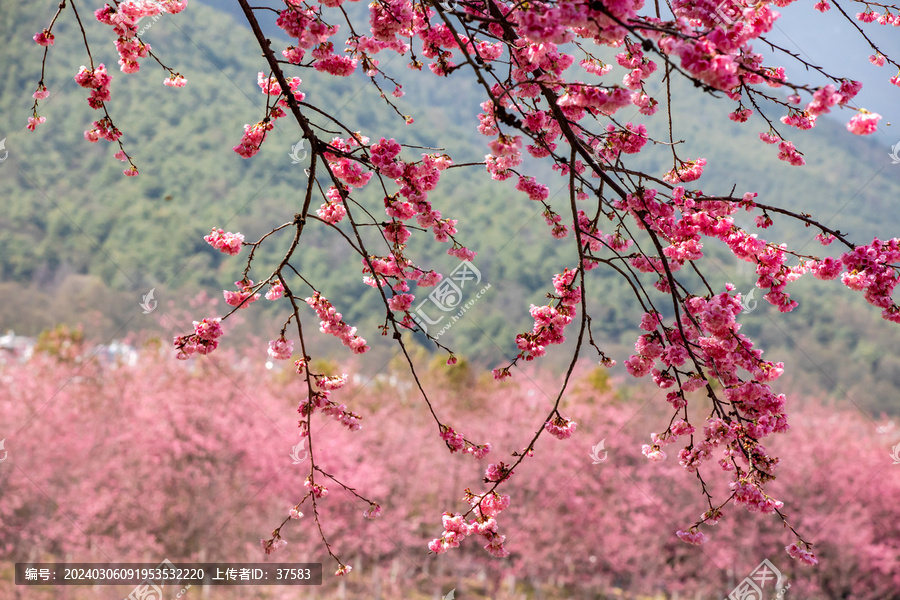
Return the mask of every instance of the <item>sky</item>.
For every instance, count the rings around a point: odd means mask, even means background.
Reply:
[[[856,106],[881,114],[884,118],[876,136],[883,141],[900,139],[900,88],[887,81],[898,72],[893,66],[875,67],[867,58],[874,53],[857,30],[835,8],[823,14],[812,9],[807,2],[796,2],[789,6],[777,10],[783,15],[776,22],[774,30],[768,36],[773,42],[799,54],[805,60],[822,67],[836,76],[847,76],[863,82],[863,88],[856,100]],[[881,50],[900,63],[900,31],[892,26],[857,23]],[[789,70],[815,83],[824,82],[824,78],[807,75],[792,65]],[[858,11],[856,3],[846,3],[845,10],[853,17]],[[835,115],[845,122],[853,115],[844,111]],[[786,67],[790,64],[782,59],[778,62]],[[754,48],[768,55],[766,48]]]

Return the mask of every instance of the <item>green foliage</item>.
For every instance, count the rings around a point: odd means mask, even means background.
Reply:
[[[80,359],[84,351],[85,337],[83,330],[80,326],[76,328],[71,328],[63,323],[50,330],[45,330],[39,334],[34,350],[39,353],[45,353],[67,362],[73,362]]]
[[[596,367],[589,372],[585,379],[585,381],[593,391],[600,393],[606,393],[612,390],[610,383],[610,376],[607,368],[600,367]]]

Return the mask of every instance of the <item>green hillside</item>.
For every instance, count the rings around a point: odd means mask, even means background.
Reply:
[[[165,62],[189,78],[186,89],[162,87],[163,71],[147,59],[137,75],[124,75],[115,68],[115,50],[99,23],[86,23],[96,61],[111,65],[113,98],[108,106],[142,175],[126,179],[109,143],[88,144],[81,134],[97,116],[85,103],[86,92],[71,79],[86,55],[70,13],[64,13],[50,55],[46,79],[51,95],[40,112],[48,121],[33,133],[24,130],[40,68],[41,49],[30,41],[54,13],[56,2],[14,3],[0,0],[0,37],[7,66],[0,75],[0,136],[5,136],[9,157],[0,167],[0,193],[6,209],[0,213],[0,328],[31,335],[58,322],[83,322],[88,333],[104,339],[158,326],[136,307],[142,295],[154,287],[164,317],[185,325],[179,310],[198,289],[215,294],[239,278],[243,263],[215,252],[201,238],[213,225],[243,232],[249,242],[290,218],[299,205],[304,166],[291,163],[289,151],[300,135],[283,121],[253,159],[244,160],[232,151],[245,124],[262,119],[264,98],[255,82],[264,64],[248,31],[227,14],[194,2],[184,14],[155,22],[144,37]],[[676,139],[685,140],[678,153],[711,161],[699,184],[706,192],[757,191],[760,201],[818,215],[862,242],[900,235],[900,167],[890,165],[885,144],[850,136],[839,122],[822,119],[817,129],[792,136],[809,164],[797,169],[775,159],[775,149],[758,141],[759,124],[735,125],[724,117],[733,106],[691,93],[675,93]],[[476,264],[492,288],[446,336],[450,345],[480,362],[495,363],[514,352],[514,333],[529,328],[528,302],[541,302],[553,274],[570,265],[565,244],[553,243],[538,209],[510,186],[493,184],[481,168],[450,170],[430,199],[447,217],[459,219],[460,239],[479,253]],[[791,383],[875,410],[898,412],[897,391],[900,381],[900,329],[884,323],[855,293],[811,280],[794,287],[801,307],[783,318],[763,301],[741,320],[769,357],[789,364]],[[397,105],[416,122],[406,127],[360,76],[338,80],[310,71],[301,74],[308,102],[334,109],[343,123],[373,138],[394,136],[403,143],[444,148],[460,162],[483,158],[487,140],[474,131],[480,100],[474,86],[459,73],[446,80],[412,72],[385,55],[386,68],[404,81],[407,94]],[[297,266],[373,341],[382,311],[374,294],[361,283],[358,260],[349,256],[336,236],[310,230]],[[589,285],[597,339],[621,364],[633,342],[638,314],[625,281],[595,271]],[[708,248],[720,265],[707,273],[716,285],[730,281],[747,294],[755,281],[751,266],[735,264],[721,248]],[[264,337],[281,323],[275,305],[243,311],[246,331]],[[800,226],[778,226],[760,234],[769,240],[803,246],[812,236]],[[423,263],[447,274],[457,262],[438,248],[426,248],[417,254]],[[251,277],[263,276],[290,240],[280,239],[262,250]],[[670,168],[668,149],[642,153],[640,165],[661,175]],[[553,193],[565,189],[563,179],[537,170]],[[556,365],[565,354],[558,350],[545,362]],[[366,198],[375,211],[382,200],[374,194]],[[641,115],[621,114],[620,120],[641,122]],[[815,243],[801,249],[818,253]]]

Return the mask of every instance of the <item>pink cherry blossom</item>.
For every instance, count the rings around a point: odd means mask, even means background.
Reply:
[[[273,358],[277,360],[290,360],[293,350],[293,340],[287,340],[283,337],[274,340],[270,340],[268,348],[268,354]]]
[[[265,294],[265,298],[271,301],[281,298],[284,292],[284,287],[280,280],[271,283],[269,289]]]
[[[201,339],[211,341],[219,337],[223,334],[223,330],[221,326],[221,318],[204,318],[202,321],[193,323],[196,335]]]
[[[47,119],[44,117],[33,116],[28,118],[28,122],[27,129],[34,131],[38,125],[43,124]]]
[[[365,340],[356,334],[356,329],[343,322],[341,313],[337,312],[328,300],[316,292],[313,296],[305,299],[306,303],[315,310],[320,319],[320,329],[323,333],[327,333],[339,338],[345,346],[349,347],[354,353],[361,354],[369,350]]]
[[[164,85],[171,87],[185,87],[187,81],[185,77],[179,74],[171,75],[163,81]]]
[[[392,311],[401,312],[408,311],[414,302],[415,296],[411,294],[397,294],[390,298],[388,303]]]
[[[225,232],[224,230],[213,228],[211,233],[204,237],[204,240],[214,248],[226,254],[232,255],[236,255],[240,253],[243,244],[244,238],[243,234],[237,233]]]
[[[786,552],[793,558],[797,559],[802,565],[811,566],[818,564],[818,560],[812,552],[807,549],[802,548],[799,544],[795,542],[785,547]]]
[[[877,127],[878,121],[882,118],[880,114],[864,112],[858,114],[851,118],[847,125],[848,131],[857,135],[869,135],[877,131]]]
[[[41,46],[48,46],[53,45],[55,37],[53,33],[45,29],[43,31],[35,34],[33,38],[36,43]]]
[[[681,530],[676,531],[677,536],[684,542],[694,545],[701,545],[705,543],[709,540],[708,536],[696,529],[693,529],[686,532]]]
[[[253,302],[259,299],[260,294],[252,292],[254,284],[252,280],[246,278],[240,281],[234,283],[239,288],[238,292],[225,290],[223,293],[225,300],[229,305],[241,308],[247,308]]]
[[[577,426],[575,422],[559,416],[545,423],[545,429],[552,435],[561,440],[567,439],[572,436]]]

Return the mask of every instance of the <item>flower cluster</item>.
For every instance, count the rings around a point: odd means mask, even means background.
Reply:
[[[177,351],[176,357],[180,360],[185,360],[195,354],[208,354],[218,347],[218,339],[223,333],[220,318],[205,318],[201,321],[193,321],[194,333],[186,336],[176,336],[174,340],[174,345]]]
[[[242,309],[248,308],[251,303],[259,299],[260,295],[253,290],[254,282],[246,277],[240,281],[235,282],[235,286],[239,288],[238,292],[225,290],[223,292],[225,302],[231,306],[238,307]]]
[[[853,117],[847,125],[848,131],[857,135],[869,135],[877,131],[877,123],[882,118],[879,114],[863,111]]]
[[[476,495],[466,488],[464,498],[472,507],[475,517],[467,522],[463,515],[445,512],[442,518],[442,523],[444,531],[441,537],[432,540],[428,545],[429,550],[437,554],[442,554],[453,548],[458,548],[463,540],[467,537],[475,535],[482,535],[488,543],[484,547],[492,556],[501,558],[510,554],[503,545],[506,537],[498,533],[498,524],[495,517],[503,510],[509,506],[510,500],[509,495],[500,495],[494,492],[481,495]]]
[[[316,386],[324,390],[336,390],[345,386],[348,380],[348,374],[344,373],[344,374],[332,376],[318,375],[315,376],[315,380]]]
[[[102,62],[99,66],[92,70],[82,65],[79,71],[75,76],[75,80],[80,86],[91,90],[88,100],[88,104],[94,109],[98,109],[102,107],[105,101],[109,101],[111,97],[110,90],[111,77],[106,70],[105,66]]]
[[[183,87],[186,85],[187,81],[185,77],[179,74],[173,74],[163,80],[164,85],[171,87]]]
[[[289,360],[293,352],[293,340],[286,340],[283,336],[277,339],[269,341],[268,348],[268,355],[277,360]]]
[[[534,325],[531,332],[517,334],[516,343],[521,353],[517,355],[516,360],[523,358],[528,362],[546,354],[546,346],[563,343],[566,339],[564,333],[565,329],[572,321],[576,313],[576,305],[581,302],[581,292],[580,287],[574,285],[574,280],[579,271],[566,269],[563,273],[554,276],[553,283],[556,294],[550,296],[557,302],[542,306],[531,305],[530,313],[534,319]],[[509,376],[509,371],[495,370],[494,377]]]
[[[255,155],[259,150],[266,136],[267,132],[272,130],[274,126],[272,122],[268,121],[261,121],[253,125],[247,124],[244,127],[244,133],[239,144],[232,148],[235,152],[244,158],[249,158]]]
[[[544,185],[539,183],[535,178],[521,175],[515,188],[527,194],[531,200],[540,202],[546,200],[549,195],[549,189]]]
[[[834,261],[828,274],[836,277],[840,269],[837,265],[842,264],[847,270],[841,277],[843,284],[856,291],[864,291],[865,300],[874,306],[883,309],[882,318],[895,322],[900,322],[900,309],[892,299],[892,294],[899,281],[897,267],[900,262],[900,239],[895,238],[884,242],[875,237],[871,244],[858,246],[853,250],[843,255],[839,261]]]
[[[324,222],[331,224],[335,224],[341,221],[346,214],[346,209],[343,203],[340,191],[335,187],[331,185],[326,192],[326,202],[322,204],[316,213]]]
[[[351,156],[355,148],[367,144],[369,139],[361,134],[357,134],[346,139],[337,137],[333,139],[330,145],[335,151],[324,152],[324,156],[328,163],[333,173],[347,185],[349,189],[364,187],[371,179],[372,173],[364,170],[360,163]]]
[[[33,40],[39,45],[45,47],[53,45],[55,38],[54,34],[45,28],[42,32],[38,32],[33,36]]]
[[[330,399],[332,391],[342,388],[347,382],[347,373],[340,376],[313,375],[317,389],[298,406],[298,411],[303,418],[299,423],[301,437],[305,437],[309,434],[307,417],[317,410],[333,418],[351,431],[358,431],[361,427],[361,416],[349,410],[345,404],[339,404]],[[306,361],[301,359],[294,362],[298,373],[302,373],[306,365]]]
[[[269,290],[266,292],[265,297],[268,300],[273,301],[281,298],[285,290],[281,280],[278,280],[271,284]]]
[[[818,560],[814,554],[809,550],[809,546],[806,544],[799,544],[795,542],[785,547],[786,552],[793,558],[797,559],[802,564],[808,566],[813,566],[818,564]]]
[[[175,1],[169,0],[126,0],[113,7],[108,4],[94,12],[96,20],[113,28],[114,33],[118,36],[115,45],[119,55],[119,63],[121,70],[125,73],[133,73],[138,71],[140,67],[138,59],[148,57],[151,47],[138,38],[142,32],[138,30],[138,24],[144,17],[152,17],[154,22],[164,13],[176,14],[184,10],[187,4],[186,0]]]
[[[663,178],[663,180],[672,183],[684,183],[693,181],[697,179],[702,175],[703,169],[707,162],[705,158],[698,158],[698,159],[681,163],[679,167],[668,172]]]
[[[646,126],[642,124],[635,126],[629,121],[623,129],[618,129],[611,123],[606,126],[607,133],[603,141],[603,145],[598,141],[594,147],[595,151],[605,160],[610,163],[615,163],[621,153],[630,154],[636,154],[642,149],[648,140],[648,135]]]
[[[315,498],[320,499],[326,497],[330,491],[326,487],[314,483],[311,476],[308,476],[304,481],[304,486]]]
[[[666,453],[661,449],[659,444],[651,444],[653,445],[644,444],[642,447],[642,454],[648,458],[651,462],[659,462],[665,460],[667,457]]]
[[[260,538],[260,546],[265,555],[269,555],[286,546],[288,542],[282,538],[278,532],[275,532],[272,538],[268,539]]]
[[[338,31],[337,26],[329,26],[324,23],[317,12],[306,7],[304,3],[293,0],[287,0],[285,9],[280,12],[275,24],[286,32],[288,36],[297,40],[297,48],[302,49],[309,49],[324,42]]]
[[[709,299],[691,297],[683,304],[689,313],[670,327],[663,326],[657,313],[646,313],[641,328],[648,332],[639,337],[635,345],[636,353],[626,361],[626,368],[635,378],[650,375],[660,388],[671,387],[676,375],[688,374],[690,378],[681,381],[681,390],[667,394],[675,409],[679,410],[688,404],[684,393],[695,390],[706,383],[702,372],[688,371],[686,365],[705,367],[715,374],[723,388],[724,401],[740,414],[708,418],[701,440],[692,442],[678,452],[679,462],[688,472],[695,472],[719,450],[722,457],[718,465],[733,476],[731,487],[735,503],[744,505],[752,512],[772,513],[783,504],[766,496],[761,487],[771,478],[778,460],[769,456],[759,442],[764,437],[787,430],[784,395],[774,395],[767,384],[783,374],[783,364],[761,360],[761,350],[754,349],[751,341],[738,332],[740,326],[735,319],[741,311],[740,298],[729,290]],[[692,434],[695,428],[685,420],[678,420],[662,435],[652,434],[652,443],[642,446],[642,453],[652,461],[664,460],[666,455],[661,446],[673,443],[681,436]],[[706,539],[693,531],[678,536],[691,543]],[[741,370],[753,378],[747,381],[739,375]]]
[[[108,117],[105,117],[92,123],[93,129],[85,131],[84,136],[88,141],[94,143],[102,139],[112,142],[117,142],[123,133],[117,128],[116,128]]]
[[[771,514],[783,507],[783,502],[774,499],[765,494],[758,485],[747,481],[742,480],[730,482],[730,486],[734,496],[734,500],[736,504],[745,505],[750,512],[760,512],[766,514]]]
[[[687,531],[680,530],[676,531],[676,535],[684,542],[694,545],[701,545],[707,542],[709,538],[706,535],[695,528],[692,528]]]
[[[244,236],[240,233],[225,232],[224,230],[213,228],[210,234],[204,237],[204,240],[214,248],[228,255],[236,255],[240,253],[244,240]]]
[[[341,340],[342,344],[358,355],[366,352],[370,349],[366,344],[366,340],[356,334],[356,328],[348,325],[343,321],[341,313],[337,312],[330,302],[319,293],[315,292],[312,297],[306,298],[305,302],[315,310],[320,319],[320,331],[334,336]]]
[[[451,427],[442,424],[440,428],[440,438],[445,442],[451,453],[460,452],[467,454],[471,454],[477,459],[481,459],[491,451],[492,445],[488,443],[481,445],[476,445],[466,440],[464,436],[456,431]]]
[[[515,473],[509,466],[502,462],[498,464],[490,464],[485,471],[484,483],[497,483],[503,481]]]
[[[552,419],[548,421],[544,424],[544,428],[553,436],[561,440],[570,438],[573,434],[577,426],[577,423],[558,415]]]

